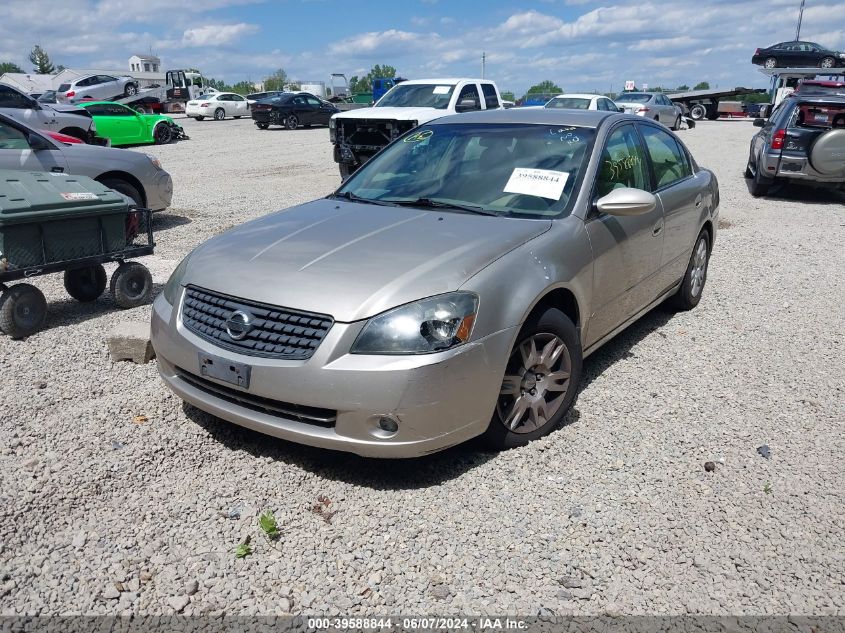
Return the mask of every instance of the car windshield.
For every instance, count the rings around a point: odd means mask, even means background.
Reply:
[[[589,109],[591,100],[585,98],[563,97],[556,97],[547,103],[545,107],[548,108],[575,109]]]
[[[570,202],[574,200],[594,137],[594,129],[580,127],[519,124],[443,124],[417,128],[399,139],[362,167],[336,192],[336,196],[367,203],[442,209],[446,211],[526,218],[558,217],[569,212]]]
[[[448,105],[455,86],[444,84],[398,84],[389,91],[376,103],[375,107],[429,107],[437,109],[446,109]]]
[[[614,101],[621,102],[625,102],[646,103],[651,99],[651,95],[642,93],[629,93],[625,94],[620,94]]]

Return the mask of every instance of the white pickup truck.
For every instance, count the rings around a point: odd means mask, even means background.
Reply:
[[[502,108],[502,101],[498,88],[493,81],[481,79],[454,78],[450,79],[425,79],[404,81],[394,86],[372,107],[342,112],[334,115],[330,121],[330,139],[334,147],[334,159],[339,165],[341,177],[345,179],[376,153],[393,140],[407,131],[436,118],[463,112]]]

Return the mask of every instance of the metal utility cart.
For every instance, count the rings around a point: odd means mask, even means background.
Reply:
[[[0,330],[14,338],[26,337],[43,326],[47,310],[46,298],[39,289],[28,283],[7,284],[11,282],[60,271],[64,271],[64,285],[69,295],[81,302],[93,302],[103,293],[107,285],[106,262],[116,262],[120,264],[111,277],[110,292],[116,304],[125,309],[148,303],[152,292],[152,277],[145,265],[127,260],[153,253],[154,247],[150,209],[133,208],[124,196],[87,177],[53,173],[0,170],[0,309]]]

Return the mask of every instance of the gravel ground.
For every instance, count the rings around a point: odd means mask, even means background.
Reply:
[[[749,121],[705,123],[682,133],[699,162],[717,171],[722,190],[722,221],[703,302],[689,314],[650,313],[587,361],[585,385],[567,427],[527,447],[495,455],[468,444],[418,461],[380,462],[289,444],[235,427],[186,407],[163,387],[154,365],[110,362],[104,336],[119,321],[149,319],[149,307],[118,312],[107,297],[84,307],[65,297],[58,276],[37,279],[50,303],[49,328],[23,342],[0,338],[2,405],[0,416],[0,614],[111,613],[306,613],[339,614],[418,613],[845,614],[845,393],[843,324],[845,213],[842,196],[800,188],[758,201],[750,196],[741,175],[753,129]],[[328,193],[339,183],[325,129],[258,132],[249,121],[185,122],[191,140],[171,146],[137,149],[159,156],[176,181],[173,209],[156,217],[158,254],[146,259],[160,285],[187,251],[210,236],[250,218]],[[277,516],[282,537],[270,542],[257,529],[257,515],[268,508]],[[254,553],[236,560],[233,549],[250,536]]]

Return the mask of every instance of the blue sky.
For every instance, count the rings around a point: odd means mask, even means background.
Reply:
[[[372,0],[6,0],[0,12],[0,61],[13,61],[28,69],[27,53],[36,42],[47,50],[54,62],[70,67],[128,69],[127,60],[132,53],[153,51],[167,68],[198,67],[207,75],[232,82],[247,78],[258,82],[279,66],[296,79],[328,81],[329,73],[363,74],[375,64],[391,64],[406,78],[480,75],[481,51],[487,52],[487,77],[497,80],[501,89],[521,93],[540,80],[551,79],[567,91],[618,90],[626,79],[668,86],[705,80],[721,87],[765,87],[766,80],[749,62],[755,48],[794,38],[799,0],[618,0],[545,0],[517,2],[506,0]],[[845,2],[841,0],[807,0],[801,37],[845,50]]]

